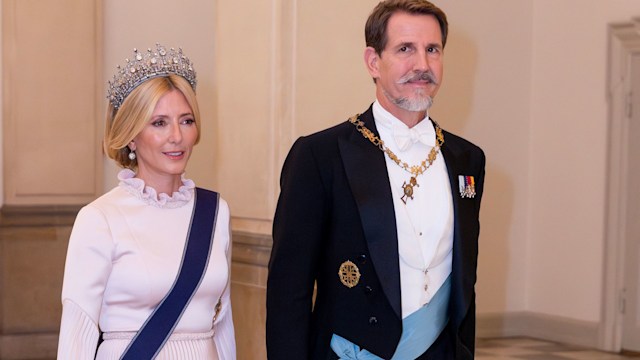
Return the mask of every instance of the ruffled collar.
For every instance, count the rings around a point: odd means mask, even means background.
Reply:
[[[124,169],[119,172],[118,177],[120,181],[119,186],[146,203],[161,208],[176,208],[186,205],[193,197],[195,183],[191,180],[186,178],[182,175],[182,185],[179,190],[171,195],[164,193],[158,194],[156,190],[150,186],[146,186],[144,180],[135,177],[135,172],[129,169]]]

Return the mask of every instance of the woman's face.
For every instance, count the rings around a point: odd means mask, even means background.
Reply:
[[[158,102],[150,119],[139,134],[134,139],[129,146],[136,153],[138,168],[137,176],[160,192],[177,191],[181,183],[181,175],[185,170],[189,158],[197,138],[198,132],[192,110],[184,96],[180,91],[174,89],[163,95]],[[171,189],[162,190],[168,185]]]

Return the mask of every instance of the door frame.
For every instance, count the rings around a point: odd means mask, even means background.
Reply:
[[[609,25],[608,68],[606,94],[608,106],[608,140],[606,206],[604,258],[603,290],[601,320],[599,328],[600,348],[604,350],[618,352],[622,349],[623,316],[622,311],[622,290],[624,286],[624,276],[626,209],[627,203],[625,194],[628,186],[627,176],[628,172],[627,162],[628,156],[627,124],[630,118],[629,113],[631,86],[630,76],[632,55],[640,55],[640,18],[634,18],[631,22]]]

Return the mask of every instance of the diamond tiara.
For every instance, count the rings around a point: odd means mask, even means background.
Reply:
[[[117,71],[112,80],[108,82],[108,98],[111,104],[117,109],[121,106],[127,96],[138,86],[147,80],[157,77],[167,76],[171,74],[175,74],[180,76],[187,80],[195,91],[196,85],[196,74],[191,63],[190,59],[185,56],[181,48],[176,49],[172,48],[168,50],[160,44],[156,44],[156,50],[149,49],[145,52],[140,52],[135,48],[132,60],[126,58],[124,67],[117,66]]]

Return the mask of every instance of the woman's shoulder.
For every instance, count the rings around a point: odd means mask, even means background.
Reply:
[[[109,219],[114,217],[120,217],[130,212],[131,211],[126,211],[126,204],[131,201],[131,196],[125,190],[118,186],[115,187],[99,197],[81,208],[76,218],[76,222],[89,220],[96,221],[101,218],[103,222],[109,222]]]
[[[85,208],[89,208],[100,209],[104,210],[109,207],[116,205],[123,202],[128,196],[127,192],[119,186],[116,186],[102,195],[97,198],[85,206]]]
[[[229,216],[229,211],[230,213],[228,202],[224,199],[220,193],[214,190],[209,189],[201,187],[198,187],[199,189],[207,191],[216,193],[217,195],[218,201],[217,205],[218,209],[218,215],[222,214],[223,215]]]
[[[227,212],[230,212],[228,203],[221,195],[219,198],[219,207]]]

